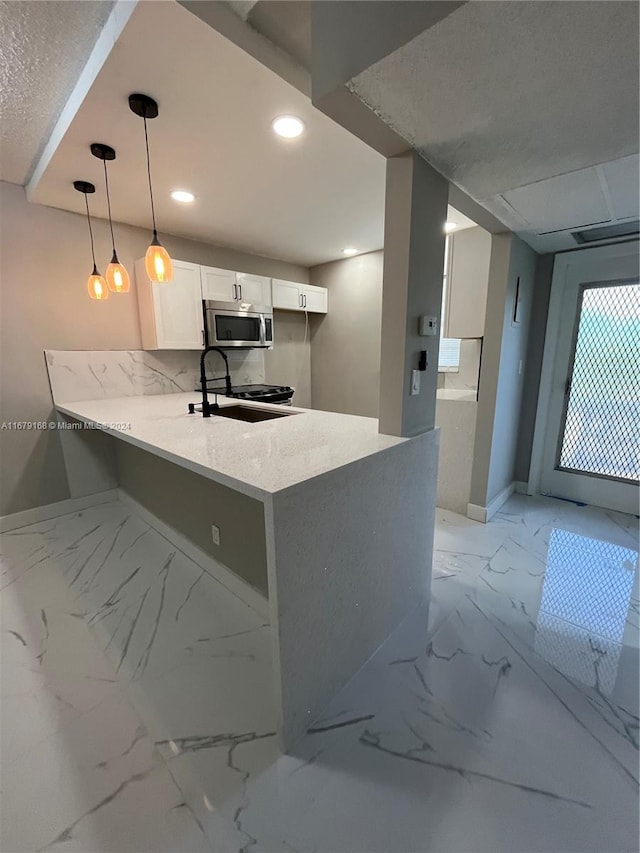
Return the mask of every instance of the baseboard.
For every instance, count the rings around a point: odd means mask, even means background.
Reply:
[[[486,507],[481,506],[470,503],[467,506],[467,517],[477,522],[486,523],[487,519],[487,511]]]
[[[137,515],[226,588],[267,620],[270,619],[269,602],[267,598],[223,565],[219,563],[175,529],[161,520],[123,490],[118,487],[117,494],[118,499],[129,507],[133,513]]]
[[[513,481],[504,489],[485,507],[469,503],[467,506],[467,517],[473,520],[483,523],[487,523],[504,504],[516,489],[516,483]]]
[[[68,514],[117,499],[118,495],[116,489],[111,489],[78,498],[73,498],[29,509],[0,517],[0,533],[15,529]]]
[[[516,494],[530,495],[528,482],[524,481],[515,481],[514,486],[515,486],[514,490]]]

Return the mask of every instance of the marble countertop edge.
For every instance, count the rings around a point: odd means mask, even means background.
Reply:
[[[403,443],[407,439],[379,434],[377,419],[286,406],[286,413],[292,416],[251,424],[227,418],[205,419],[198,413],[188,416],[187,402],[199,403],[198,392],[179,392],[169,394],[77,401],[56,401],[55,406],[60,413],[97,428],[108,434],[213,481],[265,503],[272,495]],[[252,407],[283,412],[283,406],[252,402],[244,403]],[[219,399],[221,407],[237,405],[237,400]]]

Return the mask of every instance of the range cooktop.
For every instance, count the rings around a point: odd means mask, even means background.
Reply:
[[[294,390],[287,386],[264,385],[258,384],[248,384],[250,385],[233,386],[231,396],[239,398],[240,397],[255,397],[267,393],[271,394],[272,393],[292,391]]]
[[[247,399],[262,402],[285,403],[290,401],[294,393],[294,389],[289,386],[281,386],[261,384],[233,385],[231,394],[225,395],[223,389],[208,388],[209,392],[231,397],[237,399]]]

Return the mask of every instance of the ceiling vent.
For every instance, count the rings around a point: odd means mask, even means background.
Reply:
[[[575,240],[579,244],[586,244],[614,238],[619,238],[640,234],[640,220],[635,220],[628,222],[621,223],[585,230],[580,230],[571,232]]]

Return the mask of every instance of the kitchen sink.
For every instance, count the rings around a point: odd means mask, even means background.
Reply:
[[[229,405],[212,412],[212,417],[223,417],[253,423],[290,416],[299,413],[288,411],[277,411],[266,409],[260,409],[248,406],[240,405]]]

